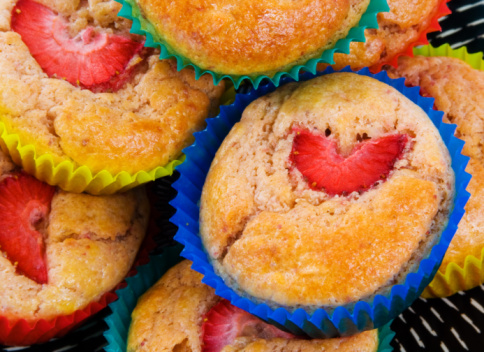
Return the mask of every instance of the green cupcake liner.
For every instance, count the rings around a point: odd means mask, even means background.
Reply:
[[[177,69],[180,70],[188,66],[193,66],[197,79],[204,74],[210,74],[213,78],[214,84],[218,84],[222,79],[227,78],[233,82],[236,90],[244,80],[248,80],[256,89],[263,79],[269,79],[277,88],[282,77],[289,76],[297,81],[301,70],[310,72],[314,74],[318,63],[323,63],[334,64],[333,53],[340,53],[349,54],[350,43],[354,41],[361,42],[365,42],[364,29],[369,28],[378,29],[377,14],[381,12],[387,12],[390,10],[386,0],[371,0],[366,11],[362,16],[358,25],[350,29],[346,37],[337,41],[333,48],[325,50],[319,58],[311,59],[303,65],[297,65],[293,67],[288,71],[278,72],[272,77],[261,75],[252,77],[247,75],[227,75],[203,69],[194,64],[188,59],[179,54],[160,36],[152,25],[142,16],[141,11],[137,4],[136,0],[115,0],[123,5],[118,15],[132,21],[131,33],[146,36],[145,47],[160,48],[160,59],[175,58],[177,62]]]
[[[378,334],[379,344],[377,352],[389,352],[393,351],[393,349],[391,345],[391,342],[396,334],[390,329],[391,322],[387,324],[378,329]]]
[[[180,245],[166,248],[161,255],[151,256],[148,264],[138,267],[138,273],[134,276],[126,279],[127,283],[126,287],[115,291],[119,299],[109,305],[112,312],[105,320],[108,328],[103,334],[109,344],[104,347],[105,352],[126,352],[129,327],[131,323],[131,314],[136,306],[138,299],[149,289],[172,267],[184,259],[179,255],[183,247]],[[390,344],[395,334],[390,328],[391,322],[378,329],[378,339],[379,341],[378,352],[389,352],[394,350]]]

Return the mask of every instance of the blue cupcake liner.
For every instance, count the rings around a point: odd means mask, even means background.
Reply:
[[[309,315],[302,307],[291,312],[284,308],[271,309],[267,304],[257,304],[246,298],[239,296],[235,291],[228,287],[220,277],[216,275],[202,244],[199,234],[199,202],[204,182],[215,153],[233,125],[240,120],[243,110],[254,100],[275,90],[275,85],[267,84],[245,94],[238,94],[233,104],[222,107],[219,116],[207,120],[207,129],[194,134],[196,139],[194,144],[183,151],[187,157],[185,162],[176,168],[180,173],[180,178],[173,185],[179,195],[170,203],[176,210],[176,214],[170,220],[179,228],[175,239],[185,246],[182,255],[194,262],[193,268],[204,275],[203,282],[216,289],[216,294],[229,300],[232,304],[276,325],[281,326],[296,334],[305,333],[314,338],[322,338],[353,334],[366,330],[381,327],[396,317],[416,299],[430,282],[438,269],[450,242],[464,213],[464,206],[471,195],[465,190],[472,176],[464,171],[469,159],[461,154],[464,142],[454,136],[456,125],[442,123],[443,112],[433,110],[434,98],[426,98],[419,95],[419,87],[408,88],[404,84],[404,79],[390,79],[384,70],[374,75],[366,68],[354,73],[371,77],[392,86],[424,110],[439,131],[452,159],[452,165],[456,178],[456,194],[447,227],[443,230],[439,242],[433,247],[429,256],[421,261],[417,271],[407,275],[403,284],[394,285],[387,295],[376,295],[371,302],[360,301],[348,308],[341,306],[329,312],[321,308]],[[306,73],[301,76],[300,80],[304,81],[315,77],[334,72],[329,66],[325,71],[316,74]],[[338,72],[354,72],[348,67]],[[283,83],[293,82],[288,78],[284,78]]]
[[[334,53],[341,53],[348,54],[350,49],[350,42],[365,42],[366,39],[364,34],[365,28],[378,29],[377,14],[381,12],[388,12],[390,9],[386,0],[371,0],[365,12],[362,16],[357,26],[350,29],[346,37],[337,41],[333,48],[324,51],[319,58],[311,59],[303,65],[296,65],[286,72],[278,72],[272,77],[265,75],[252,76],[246,75],[233,75],[223,74],[200,68],[188,59],[176,53],[157,33],[154,27],[141,15],[141,11],[137,5],[136,0],[115,0],[123,5],[118,15],[132,21],[131,33],[146,36],[145,47],[160,48],[160,59],[176,58],[177,64],[177,68],[179,71],[188,66],[192,66],[195,71],[196,79],[205,74],[210,74],[213,78],[214,85],[217,85],[222,79],[227,78],[233,82],[236,90],[244,80],[248,80],[256,89],[263,79],[269,79],[274,85],[279,86],[282,78],[288,76],[297,81],[301,70],[316,73],[316,68],[318,63],[323,63],[334,64],[333,57]]]
[[[138,299],[147,291],[172,267],[184,259],[179,256],[182,247],[179,245],[165,249],[162,255],[152,256],[148,264],[138,267],[138,274],[125,280],[128,282],[126,287],[116,291],[119,299],[109,305],[112,313],[104,319],[109,328],[103,334],[109,344],[104,347],[105,352],[126,352],[129,327],[131,323],[131,314],[137,304]],[[379,343],[378,352],[390,352],[393,350],[390,344],[395,334],[390,328],[390,323],[379,329],[378,334]]]

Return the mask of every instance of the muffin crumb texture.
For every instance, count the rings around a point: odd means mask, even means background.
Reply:
[[[201,351],[200,329],[203,322],[202,317],[209,309],[219,301],[212,288],[201,283],[201,275],[190,269],[191,262],[184,261],[171,269],[146,293],[139,299],[136,307],[132,314],[132,321],[128,337],[128,352],[161,351]]]
[[[393,88],[371,78],[348,73],[339,73],[324,76],[299,84],[288,84],[250,104],[223,143],[213,161],[202,193],[200,215],[200,230],[203,242],[216,271],[230,287],[256,301],[291,308],[304,307],[310,311],[321,306],[328,308],[370,299],[375,293],[385,293],[391,286],[404,280],[406,273],[416,269],[421,259],[426,256],[446,225],[454,194],[454,177],[448,152],[437,130],[424,112]],[[349,159],[372,143],[388,136],[405,135],[407,141],[400,155],[393,160],[389,173],[373,184],[365,185],[365,190],[335,195],[315,187],[290,159],[298,129],[303,129],[337,144],[336,157]],[[357,160],[361,175],[370,171],[384,151]],[[322,169],[314,159],[312,171]]]
[[[414,58],[399,58],[399,69],[390,69],[389,74],[395,77],[405,77],[407,85],[420,86],[422,94],[435,97],[435,107],[445,112],[444,121],[457,125],[455,136],[465,141],[463,154],[469,156],[470,160],[466,170],[473,176],[466,190],[472,195],[465,207],[465,213],[453,238],[439,270],[444,273],[448,264],[454,262],[463,268],[465,259],[469,254],[481,260],[482,250],[484,246],[484,218],[482,214],[484,199],[484,105],[482,98],[484,91],[484,72],[474,69],[466,63],[456,58],[440,57],[423,57],[419,56]]]

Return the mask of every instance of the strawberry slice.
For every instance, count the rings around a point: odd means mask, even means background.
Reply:
[[[237,337],[253,337],[265,339],[279,338],[290,339],[296,337],[292,334],[284,332],[273,326],[264,322],[258,318],[243,310],[233,305],[225,299],[223,299],[206,314],[203,319],[202,332],[202,342],[203,340],[202,352],[219,352],[226,346],[231,344]]]
[[[394,164],[401,156],[408,139],[406,134],[395,134],[358,143],[347,157],[343,156],[337,151],[337,143],[334,139],[313,133],[304,129],[292,128],[296,132],[290,157],[293,164],[305,178],[312,189],[324,191],[331,196],[338,195],[345,195],[355,191],[362,192],[366,191],[378,181],[385,179],[393,168]]]
[[[68,21],[62,16],[54,12],[47,7],[31,0],[19,0],[12,11],[11,28],[21,35],[23,41],[27,46],[31,54],[49,77],[56,77],[64,79],[74,85],[93,90],[100,91],[95,87],[102,86],[103,90],[118,89],[122,86],[116,76],[122,74],[135,54],[141,51],[143,43],[136,42],[127,37],[101,32],[90,26],[86,28],[73,38],[69,33]],[[124,82],[130,77],[123,77]],[[113,85],[108,83],[115,79]]]
[[[50,210],[50,206],[55,188],[25,174],[15,174],[5,178],[0,184],[0,250],[6,253],[6,257],[16,265],[17,272],[24,275],[40,284],[45,284],[48,280],[45,253],[45,247],[42,234],[36,228],[42,225]]]

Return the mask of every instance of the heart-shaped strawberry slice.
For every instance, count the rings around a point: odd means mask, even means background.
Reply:
[[[348,194],[355,191],[362,192],[366,191],[378,181],[385,179],[393,168],[395,163],[401,156],[408,139],[406,134],[394,134],[375,139],[366,140],[358,143],[347,157],[338,153],[337,142],[332,138],[313,133],[305,129],[294,128],[295,135],[290,159],[295,167],[300,171],[312,189],[324,191],[331,196]]]
[[[0,184],[0,251],[4,252],[9,260],[16,265],[17,272],[26,276],[40,284],[44,284],[48,281],[44,242],[42,234],[36,229],[44,224],[44,222],[50,211],[50,206],[55,188],[32,177],[24,174],[15,174],[5,178]]]
[[[119,35],[109,34],[89,26],[83,30],[75,37],[70,37],[67,20],[54,12],[47,7],[31,0],[19,0],[12,11],[11,28],[21,35],[23,41],[27,46],[31,54],[36,60],[47,75],[65,79],[73,85],[97,91],[115,90],[120,88],[130,76],[123,74],[130,61],[143,47],[143,43],[133,41],[129,38]]]
[[[296,336],[285,332],[265,322],[245,311],[233,305],[228,301],[223,299],[218,303],[203,317],[202,334],[203,345],[202,352],[219,352],[226,346],[232,344],[237,337],[253,337],[265,339],[280,338],[290,339]]]

